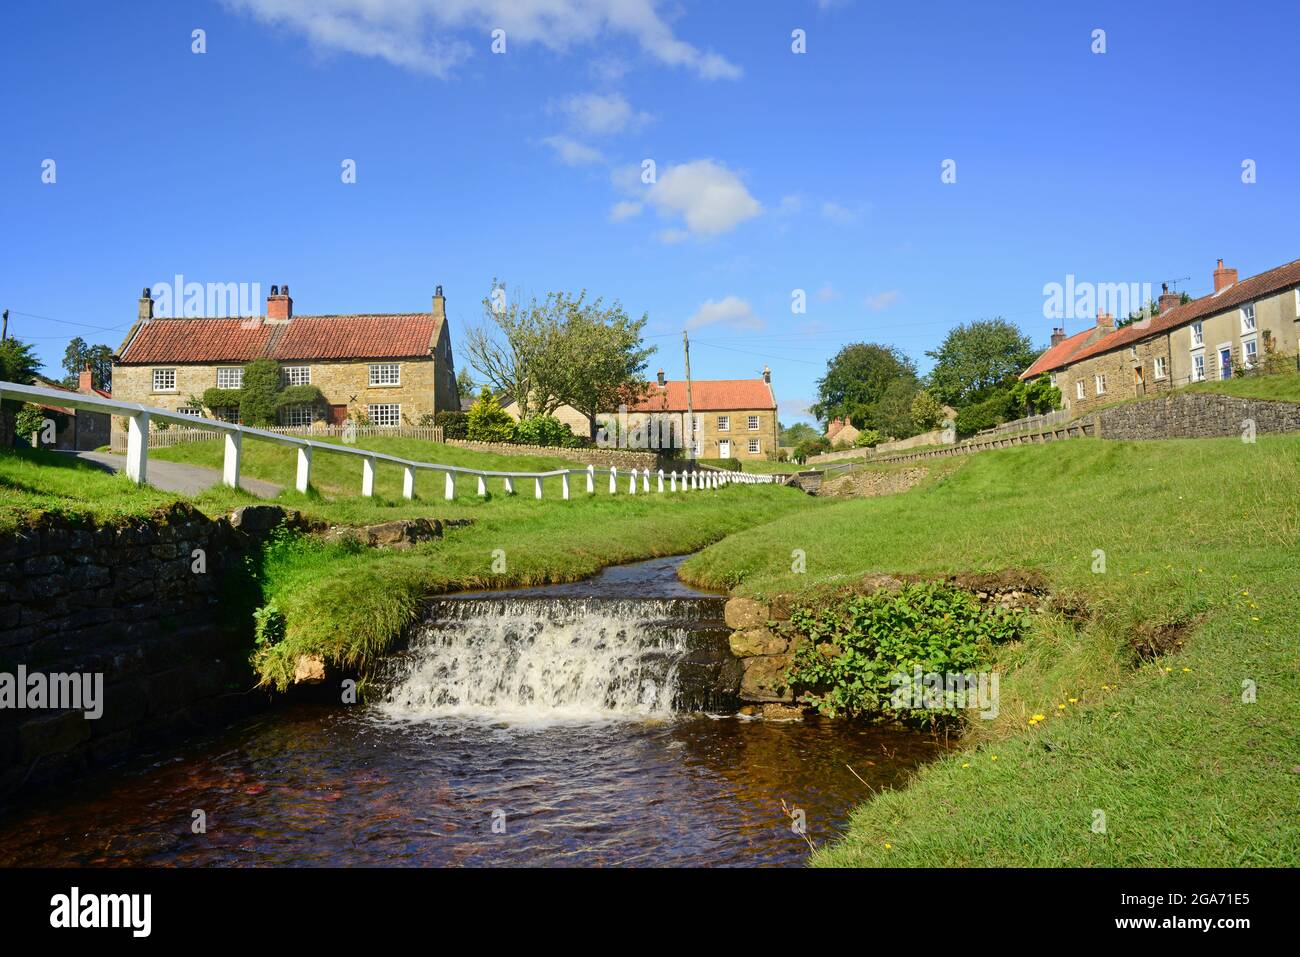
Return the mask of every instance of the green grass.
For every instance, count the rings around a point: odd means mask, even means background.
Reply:
[[[995,722],[974,722],[963,749],[922,770],[907,789],[878,795],[858,809],[844,838],[814,855],[815,865],[1231,866],[1300,864],[1300,832],[1295,828],[1296,704],[1300,697],[1296,610],[1300,605],[1300,437],[1262,437],[1253,445],[1233,439],[1130,443],[1084,440],[985,452],[926,488],[883,498],[843,501],[737,534],[686,562],[685,574],[699,583],[733,587],[742,594],[817,593],[877,572],[948,573],[1026,567],[1043,571],[1058,594],[1075,597],[1093,616],[1078,626],[1056,615],[1043,616],[1031,637],[1000,652],[1001,714]],[[1138,663],[1128,642],[1139,628],[1180,623],[1190,627],[1183,649],[1148,663]],[[797,547],[807,552],[807,574],[792,574],[790,554]],[[1257,702],[1242,703],[1244,681],[1257,683]],[[1093,833],[1094,811],[1105,812],[1106,833]],[[1105,573],[1092,572],[1096,549],[1105,550]],[[1037,728],[1027,723],[1034,713],[1048,716]]]
[[[1300,403],[1300,374],[1293,372],[1270,375],[1251,375],[1216,381],[1206,381],[1189,385],[1178,391],[1217,393],[1244,398],[1292,402]]]

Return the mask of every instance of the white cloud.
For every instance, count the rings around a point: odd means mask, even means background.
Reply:
[[[648,199],[663,216],[680,216],[692,236],[710,237],[729,232],[742,222],[761,214],[762,206],[748,191],[739,177],[723,165],[704,159],[669,167],[648,190]]]
[[[874,296],[868,297],[866,304],[868,308],[874,311],[882,311],[897,302],[901,297],[901,293],[897,290],[889,290]]]
[[[596,149],[564,135],[555,135],[544,138],[542,142],[551,147],[562,162],[568,165],[585,165],[597,162],[603,159],[602,154]]]
[[[821,212],[824,219],[839,225],[851,225],[857,223],[860,218],[860,212],[854,211],[836,202],[828,201],[822,203]]]
[[[800,398],[778,399],[778,410],[780,419],[788,424],[790,419],[812,421],[817,421],[810,410],[811,403],[809,399]]]
[[[630,201],[621,201],[612,206],[609,217],[612,222],[620,222],[634,217],[640,214],[643,208],[641,203]]]
[[[576,130],[589,136],[605,136],[629,130],[639,129],[653,118],[647,113],[635,111],[625,97],[618,93],[604,95],[589,93],[571,96],[551,106],[551,111],[564,114]]]
[[[798,194],[789,194],[781,198],[777,211],[781,215],[793,215],[802,211],[804,203],[803,197]]]
[[[717,324],[723,324],[731,328],[741,330],[762,330],[766,324],[756,315],[748,302],[731,294],[720,301],[708,300],[686,321],[686,328],[690,330]]]
[[[840,298],[840,294],[836,291],[831,283],[827,281],[815,294],[815,299],[820,302],[828,302]]]
[[[227,6],[272,25],[289,27],[305,35],[316,47],[381,58],[401,67],[444,77],[475,52],[487,52],[491,30],[504,29],[508,47],[538,44],[559,53],[610,35],[630,38],[649,56],[664,64],[689,68],[705,79],[737,79],[743,71],[720,55],[679,39],[657,10],[658,0],[223,0]],[[466,34],[453,39],[447,36],[454,31]]]

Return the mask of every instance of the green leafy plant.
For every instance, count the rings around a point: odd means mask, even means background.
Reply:
[[[256,609],[253,613],[255,643],[260,648],[268,648],[280,642],[285,637],[286,623],[284,616],[274,604],[267,604]]]
[[[265,357],[251,361],[244,366],[240,403],[240,418],[244,424],[257,427],[273,426],[276,422],[277,396],[279,384],[279,370],[276,362]]]
[[[881,432],[875,429],[862,429],[854,440],[854,447],[862,448],[873,447],[883,441],[885,437]]]
[[[515,422],[501,406],[495,397],[485,385],[479,398],[474,402],[467,415],[467,435],[470,440],[486,442],[511,442],[515,434]]]
[[[515,441],[520,443],[543,446],[565,446],[571,444],[574,437],[570,427],[553,416],[547,415],[539,415],[521,419],[517,424],[515,430]]]
[[[466,439],[468,432],[468,417],[466,413],[458,411],[441,411],[435,414],[433,424],[442,427],[444,439]]]
[[[797,607],[790,618],[795,631],[801,636],[787,680],[802,700],[828,715],[884,716],[905,721],[930,723],[955,711],[894,708],[891,698],[899,686],[892,678],[899,673],[911,675],[918,666],[923,673],[965,673],[985,669],[992,660],[994,645],[1021,638],[1028,624],[1024,614],[1002,610],[986,611],[969,592],[939,583],[918,583],[890,591],[854,596],[839,606]]]

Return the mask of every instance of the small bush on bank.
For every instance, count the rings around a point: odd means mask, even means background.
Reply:
[[[467,413],[467,438],[472,441],[489,442],[510,442],[514,440],[515,430],[515,422],[501,406],[486,385]]]
[[[434,416],[433,424],[442,428],[444,439],[466,439],[468,434],[468,417],[466,413],[458,411],[440,411]]]
[[[791,623],[804,640],[799,644],[788,679],[799,697],[826,715],[884,716],[913,723],[934,724],[939,718],[956,716],[955,709],[897,707],[894,697],[901,685],[895,675],[913,675],[918,667],[922,673],[960,674],[988,669],[995,645],[1023,637],[1028,619],[1021,613],[985,610],[971,594],[944,584],[922,583],[850,598],[839,607],[799,607],[792,613]]]
[[[523,444],[546,446],[568,447],[576,444],[576,439],[569,426],[553,416],[543,415],[522,418],[516,425],[514,441]]]

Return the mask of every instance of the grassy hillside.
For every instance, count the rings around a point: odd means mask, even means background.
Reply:
[[[1295,826],[1296,702],[1300,697],[1296,610],[1300,605],[1300,437],[1263,437],[1254,445],[1234,439],[1129,443],[1084,440],[982,453],[927,487],[896,496],[840,502],[737,534],[686,563],[686,574],[697,581],[759,596],[840,586],[871,572],[951,573],[1023,566],[1044,572],[1058,593],[1074,593],[1093,615],[1085,624],[1045,615],[1031,637],[1000,652],[1001,713],[996,721],[974,723],[965,749],[922,771],[910,788],[872,798],[858,810],[844,839],[814,856],[821,865],[1219,865],[1300,863],[1300,843]],[[1185,627],[1185,645],[1151,661],[1138,661],[1131,639],[1171,634]],[[792,574],[790,554],[795,547],[807,553],[807,574]],[[1093,833],[1098,811],[1104,813],[1105,833]],[[1252,682],[1258,699],[1242,701]],[[1105,572],[1093,572],[1101,550]]]
[[[1185,390],[1191,392],[1207,392],[1230,395],[1244,398],[1294,402],[1300,403],[1300,374],[1292,372],[1274,375],[1253,375],[1218,381],[1207,381],[1186,386]]]

